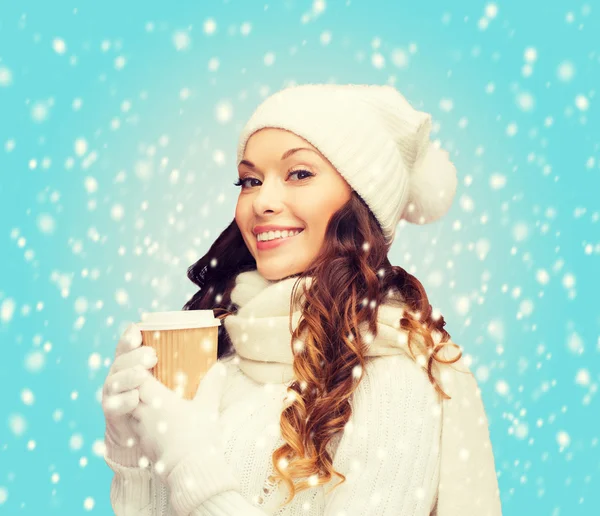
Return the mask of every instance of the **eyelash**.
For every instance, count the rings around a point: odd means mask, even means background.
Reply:
[[[243,190],[248,188],[243,188],[243,184],[244,185],[246,181],[251,180],[253,179],[258,180],[258,179],[257,179],[250,176],[244,178],[240,178],[233,184],[236,186],[241,186]],[[299,169],[301,170],[295,170],[291,171],[288,175],[288,177],[292,174],[304,172],[304,173],[308,174],[308,177],[304,178],[303,179],[307,179],[315,175],[311,172],[307,170]],[[302,181],[302,179],[299,179],[299,181]]]

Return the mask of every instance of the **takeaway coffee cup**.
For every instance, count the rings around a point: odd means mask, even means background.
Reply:
[[[137,323],[142,333],[142,345],[150,346],[155,349],[158,357],[158,362],[152,370],[152,374],[167,387],[175,391],[185,399],[193,399],[201,380],[209,369],[217,360],[218,328],[221,320],[215,318],[212,310],[190,310],[188,311],[153,312],[142,313],[141,322]]]

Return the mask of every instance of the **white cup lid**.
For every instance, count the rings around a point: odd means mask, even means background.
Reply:
[[[153,312],[144,312],[141,316],[142,321],[136,324],[141,331],[179,329],[198,328],[220,326],[220,320],[215,318],[212,310],[185,310],[181,311]]]

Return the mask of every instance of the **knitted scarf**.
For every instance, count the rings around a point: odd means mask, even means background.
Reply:
[[[440,477],[436,516],[462,516],[474,514],[481,516],[502,516],[497,481],[486,416],[476,381],[462,357],[456,363],[447,365],[434,362],[432,372],[441,387],[452,399],[442,401],[442,423]],[[293,362],[294,358],[289,321],[292,288],[298,277],[292,277],[277,281],[266,280],[255,270],[238,274],[231,296],[231,301],[238,306],[238,312],[224,319],[224,325],[240,360],[239,367],[247,376],[260,383],[290,383],[294,381]],[[368,346],[367,357],[402,354],[412,357],[408,347],[407,332],[398,328],[404,306],[401,298],[392,298],[387,302],[378,306],[376,338],[368,332],[368,325],[363,322],[359,329]],[[309,277],[301,281],[296,290],[300,299],[292,314],[292,331],[297,327],[301,314],[300,307],[304,280],[308,289],[313,279]],[[411,337],[416,356],[427,356],[423,341],[416,335]],[[457,355],[454,346],[444,346],[438,354],[445,361]],[[433,332],[434,343],[440,342],[441,333]]]

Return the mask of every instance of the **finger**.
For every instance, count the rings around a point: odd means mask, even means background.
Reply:
[[[133,410],[139,405],[139,394],[137,389],[126,392],[102,398],[102,406],[106,417],[119,417],[131,412]]]
[[[142,336],[141,332],[139,328],[135,323],[131,323],[126,329],[121,336],[119,340],[116,348],[115,357],[132,350],[142,345]]]
[[[108,377],[105,384],[105,391],[108,395],[112,395],[125,392],[133,389],[137,389],[151,374],[147,369],[141,366],[135,366],[135,367],[122,370],[115,373]]]
[[[136,429],[136,431],[139,435],[141,425],[137,424],[136,426],[136,422],[140,423],[143,418],[147,415],[149,408],[140,403],[131,411],[130,415],[132,420],[131,423],[132,427]]]
[[[174,392],[168,388],[154,377],[150,376],[141,383],[139,390],[140,402],[151,406],[155,408],[160,408],[169,402],[169,398],[176,396]]]
[[[133,412],[128,416],[129,420],[129,425],[132,430],[137,437],[139,441],[141,441],[140,436],[141,436],[142,428],[142,424],[133,416]],[[139,417],[139,413],[137,413],[138,415]],[[137,407],[136,409],[133,410],[137,410]]]
[[[220,403],[227,379],[227,368],[222,362],[217,361],[207,372],[201,381],[199,386],[193,399],[194,403],[200,403],[210,410],[219,413]]]
[[[156,364],[158,360],[156,352],[154,349],[148,346],[143,346],[118,356],[113,363],[111,367],[111,374],[114,374],[125,369],[137,366],[141,366],[147,369],[151,369]]]

